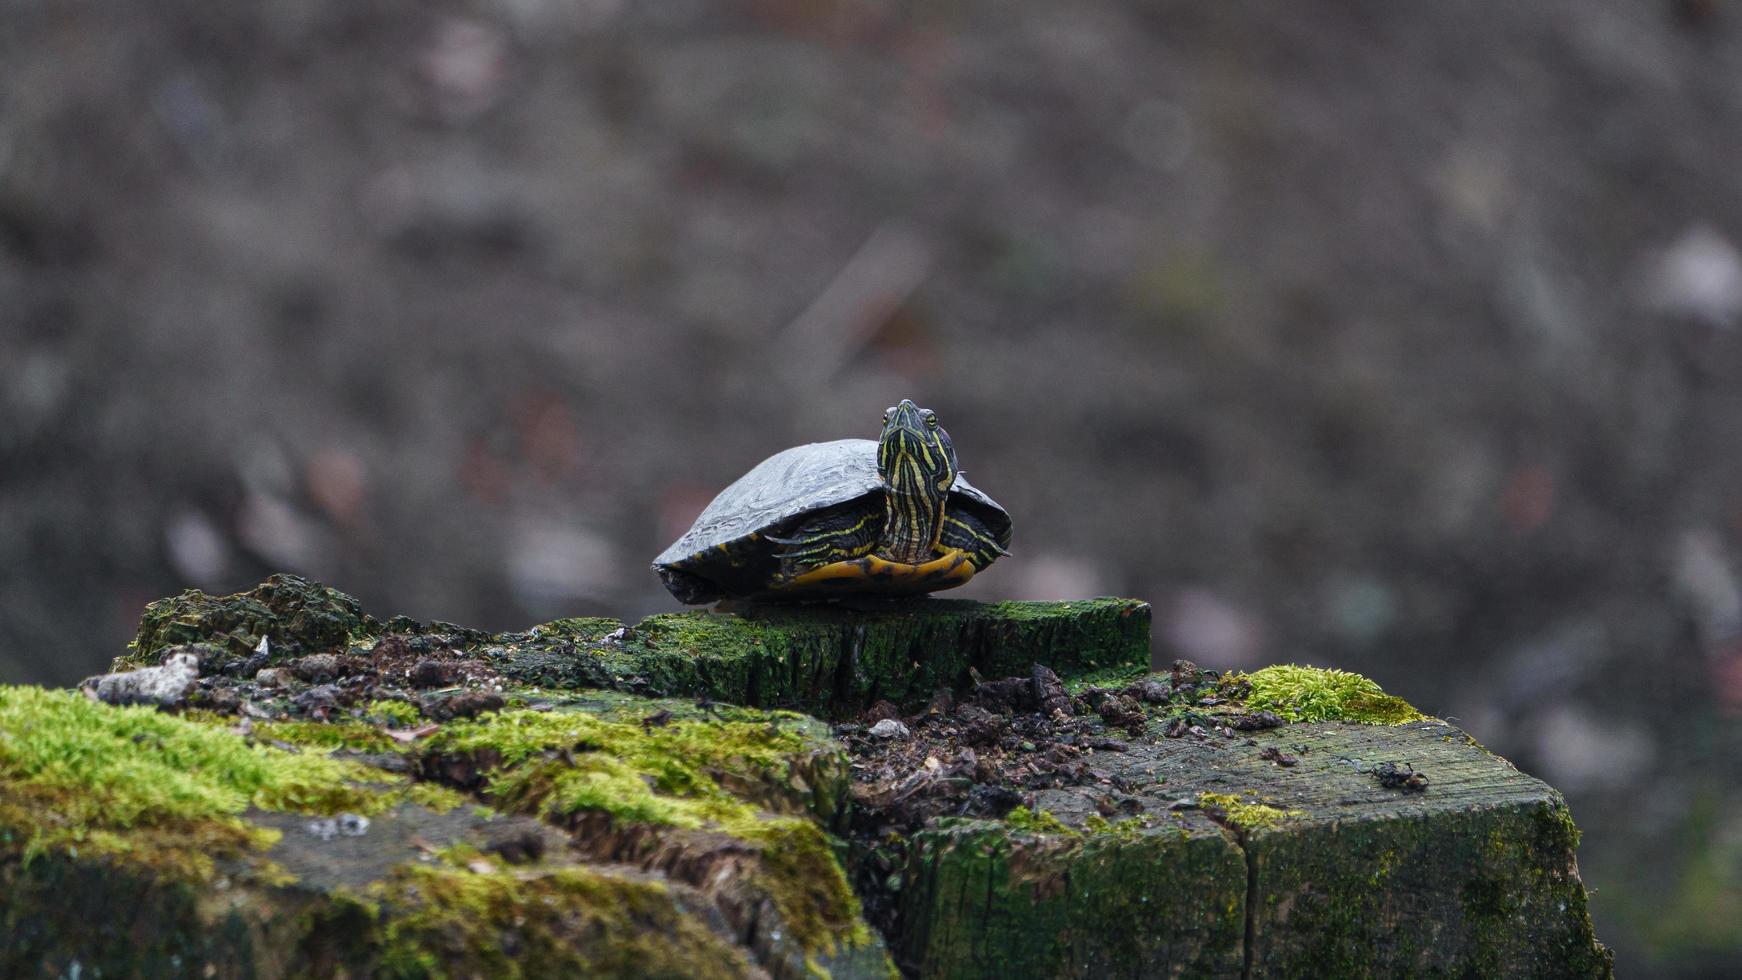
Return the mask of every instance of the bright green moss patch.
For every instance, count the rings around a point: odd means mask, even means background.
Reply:
[[[669,712],[668,723],[699,721],[754,723],[764,725],[774,722],[791,733],[823,740],[828,737],[828,727],[807,715],[792,711],[745,707],[728,703],[706,703],[705,707],[690,699],[654,699],[612,690],[593,689],[577,691],[555,691],[541,692],[528,700],[541,710],[560,711],[580,711],[611,721],[640,724],[643,719],[661,710]]]
[[[435,783],[419,781],[411,783],[404,788],[402,796],[407,800],[425,807],[439,814],[444,814],[470,801],[467,796],[447,787]],[[492,811],[484,807],[477,807],[483,816],[488,816]]]
[[[780,716],[766,716],[761,722],[669,722],[662,726],[605,718],[584,712],[520,710],[449,724],[425,743],[426,752],[497,760],[486,791],[518,809],[534,809],[541,803],[560,813],[594,808],[629,819],[692,828],[744,803],[741,797],[723,789],[717,775],[739,782],[785,783],[789,778],[793,758],[818,748],[796,724],[784,724]]]
[[[409,728],[418,724],[422,719],[422,713],[416,705],[404,701],[390,700],[373,700],[364,707],[365,717],[376,719],[401,728]]]
[[[491,797],[510,809],[526,813],[565,815],[585,811],[603,812],[616,820],[697,830],[709,822],[720,823],[742,806],[712,785],[698,787],[700,796],[674,796],[662,793],[648,782],[649,775],[620,759],[590,752],[575,758],[573,765],[558,759],[499,770],[490,777],[487,790]]]
[[[309,813],[376,812],[387,804],[377,787],[386,774],[355,763],[250,744],[217,726],[185,720],[145,707],[113,707],[93,702],[78,694],[20,687],[0,687],[0,784],[6,787],[5,804],[0,806],[0,842],[20,846],[28,855],[50,849],[125,854],[137,833],[171,829],[187,838],[186,870],[203,877],[211,868],[210,848],[229,854],[271,843],[269,832],[247,828],[238,818],[247,807]],[[157,853],[151,857],[174,863],[176,855]]]
[[[1083,831],[1087,834],[1129,841],[1135,840],[1149,830],[1151,821],[1141,816],[1110,821],[1098,814],[1090,814],[1083,820]]]
[[[743,951],[732,947],[686,910],[667,887],[655,881],[615,876],[583,868],[515,874],[501,872],[478,874],[454,869],[407,866],[373,893],[386,917],[380,928],[383,953],[377,975],[392,977],[558,977],[738,978],[753,975]]]
[[[1199,795],[1199,805],[1206,808],[1216,808],[1226,813],[1228,822],[1244,831],[1276,828],[1289,820],[1306,816],[1301,810],[1286,810],[1259,803],[1244,803],[1236,795],[1206,792]]]
[[[348,785],[351,780],[379,780],[381,773],[356,764],[247,744],[232,734],[143,707],[113,707],[95,703],[78,694],[23,687],[0,688],[0,773],[13,785],[65,791],[85,823],[128,827],[167,814],[197,817],[239,812],[251,804],[267,809],[320,813],[369,809],[371,792]]]
[[[1404,700],[1387,694],[1372,680],[1357,674],[1337,670],[1289,665],[1278,665],[1229,679],[1251,685],[1246,702],[1251,709],[1272,711],[1291,722],[1346,721],[1376,724],[1401,724],[1422,720],[1424,716]]]
[[[254,728],[254,735],[257,740],[269,742],[277,741],[316,751],[330,752],[343,749],[361,752],[390,752],[399,747],[377,727],[360,722],[279,721],[258,723]]]
[[[470,799],[450,787],[412,781],[326,753],[377,747],[379,734],[354,721],[261,723],[249,739],[228,719],[105,706],[73,694],[0,687],[0,859],[0,870],[109,859],[157,884],[213,882],[221,870],[253,904],[270,888],[334,873],[320,861],[296,864],[331,845],[302,838],[300,818],[269,817],[259,811],[382,813],[408,800],[445,813]],[[449,723],[432,743],[451,762],[473,752],[486,795],[546,816],[588,810],[609,813],[613,824],[651,824],[672,836],[664,846],[702,856],[723,848],[752,901],[761,903],[763,928],[780,932],[774,955],[821,970],[845,957],[882,955],[838,862],[835,843],[808,814],[800,792],[788,789],[783,814],[755,803],[757,786],[802,782],[840,751],[812,723],[764,713],[755,720],[644,722],[627,706],[614,720],[583,712],[515,711]],[[347,932],[330,951],[365,975],[400,977],[484,976],[733,977],[756,975],[748,954],[697,914],[712,898],[661,878],[572,866],[509,866],[470,839],[443,846],[434,865],[389,858],[372,884],[344,885],[318,915],[344,919]],[[260,940],[227,929],[244,929],[250,903],[240,919],[201,920],[192,905],[174,912],[176,935],[213,936],[211,950]],[[95,959],[120,969],[134,953],[124,944]],[[402,811],[372,828],[391,840]],[[169,943],[149,963],[169,962],[181,947]],[[315,947],[291,943],[280,950],[293,958]],[[266,858],[301,868],[298,880]]]
[[[1027,806],[1018,806],[1006,815],[1005,822],[1013,829],[1026,832],[1078,836],[1079,832],[1062,823],[1057,817],[1047,810],[1032,811]]]
[[[771,898],[792,938],[807,952],[834,953],[839,941],[853,947],[873,941],[860,917],[859,907],[825,833],[807,816],[767,813],[769,805],[800,812],[790,787],[806,785],[795,761],[828,749],[802,719],[780,713],[757,713],[758,721],[670,720],[657,724],[578,711],[521,710],[449,724],[429,739],[424,750],[436,757],[490,760],[482,788],[487,797],[510,809],[534,815],[562,817],[587,812],[607,815],[614,823],[651,825],[679,830],[716,830],[762,846],[753,881]],[[784,800],[772,787],[787,787]]]

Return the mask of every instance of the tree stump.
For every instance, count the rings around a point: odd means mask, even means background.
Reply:
[[[1139,737],[1121,751],[1092,753],[1091,764],[1137,790],[1111,822],[1095,786],[1037,790],[1032,804],[1059,824],[1050,830],[993,821],[963,821],[922,831],[914,837],[910,887],[903,890],[903,956],[926,977],[1143,977],[1176,975],[1241,977],[1462,976],[1603,977],[1609,962],[1593,936],[1575,858],[1577,834],[1560,794],[1492,755],[1449,724],[1426,720],[1402,725],[1296,724],[1236,737]]]
[[[345,594],[288,575],[223,598],[192,592],[151,604],[119,672],[171,663],[160,683],[93,682],[81,693],[0,687],[0,974],[15,975],[777,977],[1034,977],[1609,976],[1608,953],[1594,940],[1574,856],[1578,832],[1554,790],[1357,675],[1288,666],[1226,676],[1178,661],[1168,673],[1148,674],[1149,606],[1130,600],[988,604],[934,600],[862,606],[754,606],[653,616],[637,624],[574,618],[506,634],[368,616]],[[111,705],[149,687],[153,705]]]

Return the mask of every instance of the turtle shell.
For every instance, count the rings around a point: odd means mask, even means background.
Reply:
[[[679,598],[686,602],[706,602],[724,595],[751,596],[762,591],[779,565],[766,535],[779,536],[815,513],[830,508],[883,510],[883,487],[877,468],[877,440],[844,439],[798,446],[770,456],[719,493],[686,533],[654,559],[653,566]],[[1005,509],[957,473],[947,506],[971,511],[1006,541],[1012,523]]]

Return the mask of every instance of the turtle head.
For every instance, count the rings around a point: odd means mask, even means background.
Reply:
[[[958,472],[957,458],[948,434],[941,426],[934,412],[917,407],[911,400],[904,399],[896,406],[885,410],[878,450],[878,469],[885,486],[895,493],[941,503],[948,493]]]

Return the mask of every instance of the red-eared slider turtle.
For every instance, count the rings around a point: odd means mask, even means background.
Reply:
[[[685,534],[653,560],[653,567],[673,595],[686,604],[706,603],[725,597],[924,593],[960,586],[1007,551],[1013,524],[1003,508],[961,476],[951,440],[933,413],[905,400],[885,412],[880,440],[848,439],[794,447],[768,458],[720,493]]]

